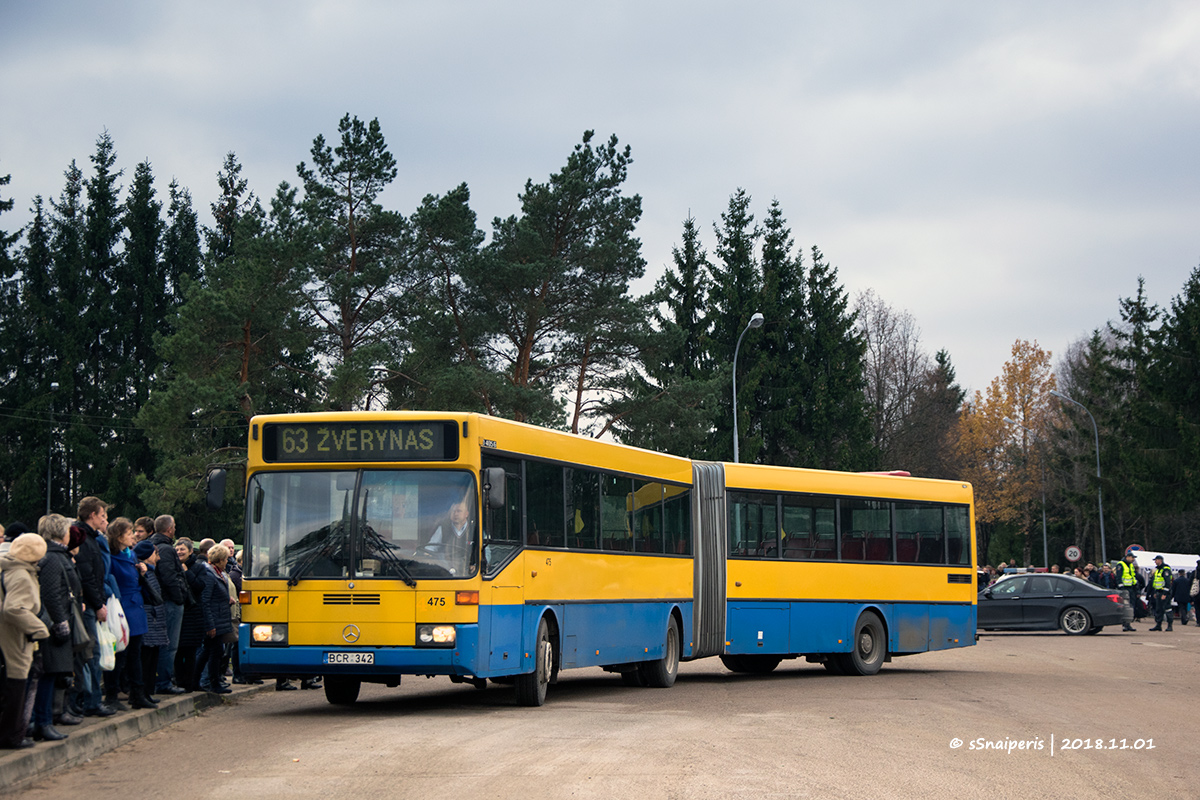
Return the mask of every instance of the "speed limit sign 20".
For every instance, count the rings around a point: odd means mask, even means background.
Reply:
[[[1080,547],[1075,545],[1072,545],[1067,547],[1064,553],[1068,561],[1073,562],[1078,562],[1082,557],[1082,551]]]

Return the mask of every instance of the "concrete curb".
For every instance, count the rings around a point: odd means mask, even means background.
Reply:
[[[173,696],[159,696],[159,708],[127,711],[108,718],[87,717],[82,725],[61,728],[62,732],[69,734],[69,738],[56,742],[39,742],[32,748],[21,750],[0,750],[0,792],[16,789],[58,770],[74,767],[123,745],[215,706],[236,703],[240,698],[269,689],[274,689],[274,681],[258,685],[236,685],[231,694],[221,695],[199,692]]]

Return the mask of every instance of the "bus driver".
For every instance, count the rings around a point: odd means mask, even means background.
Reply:
[[[436,554],[451,565],[452,575],[461,567],[466,568],[473,549],[472,525],[468,501],[465,497],[451,505],[446,516],[438,524],[423,548],[428,552]]]

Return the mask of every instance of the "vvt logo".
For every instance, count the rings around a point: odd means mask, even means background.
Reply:
[[[271,596],[257,595],[256,600],[257,604],[264,605],[273,605],[277,601],[279,596]]]

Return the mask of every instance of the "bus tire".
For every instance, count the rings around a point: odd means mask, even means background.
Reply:
[[[664,647],[664,653],[663,658],[639,664],[638,671],[645,685],[655,688],[670,688],[674,684],[678,672],[680,652],[680,635],[676,619],[672,616],[669,621]]]
[[[553,672],[554,650],[549,633],[549,625],[544,615],[539,622],[537,637],[534,650],[534,672],[515,676],[514,683],[519,706],[540,707],[545,703],[548,685]]]
[[[361,689],[361,680],[327,675],[324,680],[324,689],[327,700],[330,704],[348,706],[355,704]]]
[[[837,655],[840,665],[846,675],[864,676],[877,674],[886,659],[887,649],[887,640],[882,620],[872,611],[865,611],[859,617],[855,626],[851,652]]]
[[[726,668],[735,673],[760,674],[766,674],[771,672],[782,662],[782,656],[749,654],[735,655],[720,655],[722,662]]]

